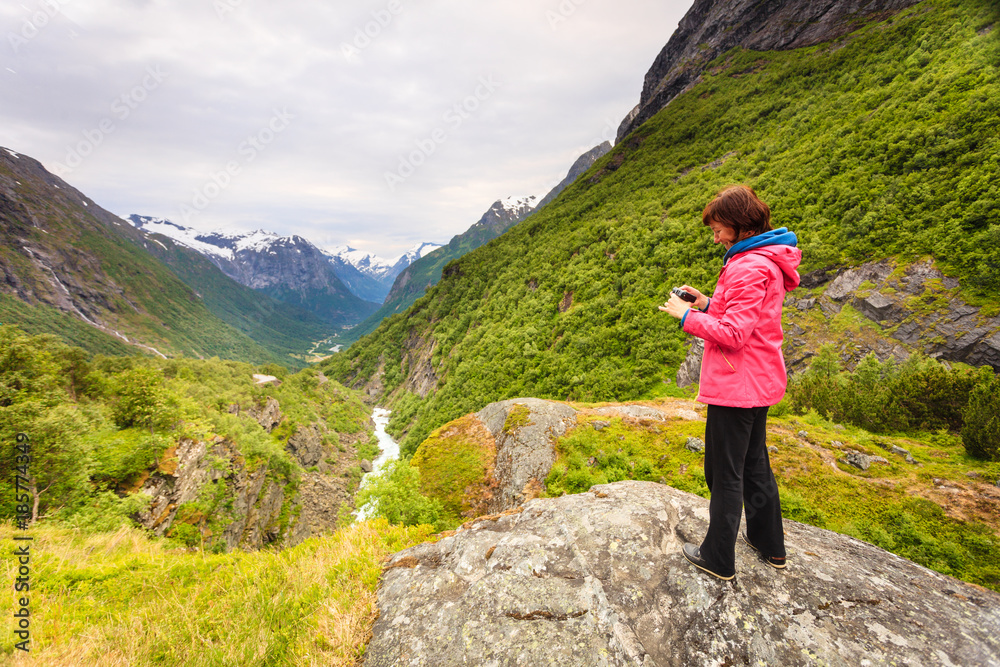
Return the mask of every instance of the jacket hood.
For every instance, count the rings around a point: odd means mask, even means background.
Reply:
[[[771,260],[779,267],[784,277],[784,286],[786,291],[791,291],[799,285],[800,279],[797,268],[801,261],[802,253],[797,247],[797,236],[783,227],[751,237],[733,245],[724,256],[724,265],[736,256],[745,253],[749,253],[764,256]]]
[[[776,245],[797,246],[797,236],[783,227],[776,229],[770,230],[761,234],[755,235],[741,241],[733,245],[726,253],[723,259],[724,264],[736,255],[749,250],[766,246]]]

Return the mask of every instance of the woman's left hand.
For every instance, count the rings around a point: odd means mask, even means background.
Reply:
[[[669,300],[664,305],[659,306],[659,310],[665,312],[678,319],[681,319],[687,311],[691,308],[691,304],[682,300],[677,296],[672,294]]]

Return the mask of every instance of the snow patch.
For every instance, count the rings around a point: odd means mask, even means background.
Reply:
[[[232,260],[234,255],[231,249],[201,240],[207,237],[196,230],[179,225],[167,219],[133,214],[129,216],[120,216],[126,221],[133,226],[148,234],[159,234],[171,239],[177,243],[192,249],[202,254]]]
[[[527,196],[517,197],[509,196],[499,201],[502,208],[508,211],[519,211],[525,208],[532,209],[536,206],[538,201],[536,196]]]
[[[4,150],[6,150],[13,158],[17,159],[19,158],[19,154],[14,151],[10,149],[5,148]]]

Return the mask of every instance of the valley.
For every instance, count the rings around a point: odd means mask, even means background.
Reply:
[[[17,489],[18,462],[0,456],[0,540],[32,539],[32,652],[22,656],[11,633],[0,635],[0,654],[18,664],[436,665],[491,659],[498,664],[791,664],[819,662],[990,664],[1000,659],[1000,138],[1000,10],[988,0],[877,0],[863,5],[782,0],[765,13],[757,3],[695,2],[649,68],[638,103],[621,123],[615,143],[593,141],[548,195],[499,197],[474,224],[443,245],[422,241],[390,260],[348,245],[322,247],[297,234],[197,230],[153,215],[114,215],[24,153],[0,149],[0,442],[28,434],[33,450],[30,486]],[[789,380],[785,397],[770,409],[765,437],[789,544],[789,568],[775,571],[738,543],[736,580],[720,582],[692,570],[678,549],[707,530],[706,406],[696,400],[704,347],[657,308],[677,284],[712,293],[724,260],[701,216],[706,202],[729,183],[749,183],[771,207],[773,226],[791,229],[803,254],[800,286],[784,295],[782,353]],[[431,165],[405,187],[436,181]],[[5,557],[0,572],[15,581],[18,563]],[[14,599],[4,598],[0,613],[12,619]]]

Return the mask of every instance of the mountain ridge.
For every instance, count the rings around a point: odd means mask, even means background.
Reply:
[[[662,395],[686,355],[686,340],[674,321],[657,312],[671,285],[690,284],[710,293],[722,260],[700,222],[701,209],[720,188],[735,182],[750,183],[771,207],[773,224],[795,230],[805,257],[801,272],[833,275],[852,266],[893,258],[900,273],[928,258],[943,276],[959,280],[954,292],[928,280],[925,294],[909,296],[900,329],[910,329],[954,298],[989,318],[997,316],[1000,261],[991,223],[998,211],[995,119],[1000,115],[996,5],[978,0],[926,0],[921,5],[861,26],[833,42],[792,50],[762,52],[732,49],[709,63],[701,81],[629,135],[543,209],[497,239],[450,264],[443,279],[400,317],[386,319],[378,329],[326,363],[327,372],[356,387],[365,387],[395,410],[392,432],[405,437],[401,448],[411,453],[434,428],[494,401],[524,395],[565,400],[627,400]],[[821,336],[787,342],[800,359],[815,355],[824,335],[846,360],[863,358],[876,326],[853,307],[826,309],[809,305],[826,283],[820,281],[793,296],[802,306],[801,328],[826,332]],[[860,283],[858,297],[868,296],[874,284]]]
[[[543,197],[529,206],[524,203],[537,197],[510,197],[496,201],[486,213],[464,233],[454,236],[448,244],[417,260],[398,275],[381,308],[349,334],[348,340],[352,341],[373,331],[384,318],[405,311],[432,286],[441,279],[442,271],[448,263],[501,235],[514,225],[518,224],[553,200],[601,157],[611,150],[611,142],[605,141],[579,156],[570,167],[566,177]]]
[[[263,230],[251,232],[200,232],[164,219],[132,214],[125,219],[135,227],[147,232],[165,235],[203,254],[225,274],[240,284],[262,292],[278,300],[309,311],[331,326],[349,326],[371,313],[377,306],[358,297],[342,282],[327,255],[308,240],[298,235],[286,236]]]
[[[919,0],[825,0],[819,3],[808,0],[770,0],[766,2],[702,0],[696,0],[680,22],[677,29],[656,58],[645,76],[640,101],[621,123],[616,140],[621,140],[667,105],[671,100],[697,83],[708,64],[724,52],[737,46],[754,51],[792,50],[837,39],[856,29],[859,21],[878,20],[921,1]]]
[[[147,242],[141,233],[44,168],[39,161],[7,148],[0,150],[0,288],[4,293],[9,322],[25,321],[32,332],[68,333],[72,342],[86,345],[90,351],[120,351],[122,342],[142,352],[163,356],[179,354],[201,357],[217,355],[247,361],[288,363],[288,357],[265,347],[213,314],[194,290],[142,246]],[[78,322],[103,333],[97,337],[83,333]]]

